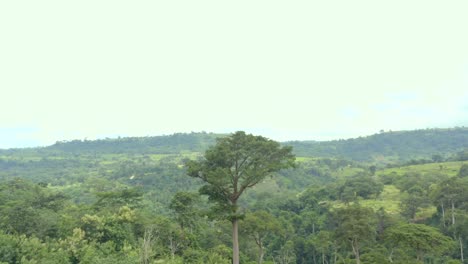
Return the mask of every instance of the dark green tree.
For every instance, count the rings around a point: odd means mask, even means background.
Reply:
[[[468,177],[468,164],[463,164],[460,169],[458,173],[458,176],[461,177]]]
[[[400,205],[401,209],[401,214],[411,221],[415,221],[416,214],[420,211],[420,209],[424,208],[430,205],[430,201],[426,193],[421,187],[415,186],[410,189],[402,195],[402,200]]]
[[[383,190],[384,185],[376,180],[373,176],[366,174],[358,174],[348,178],[339,189],[340,194],[342,201],[349,202],[356,199],[358,195],[363,198],[367,199],[371,197],[378,197]]]
[[[199,200],[200,196],[196,193],[193,193],[181,191],[176,193],[169,204],[169,208],[173,211],[175,215],[175,219],[180,226],[181,229],[184,233],[187,228],[192,232],[196,222],[198,218],[198,212],[196,208],[195,209],[195,205]]]
[[[336,209],[333,213],[333,219],[336,226],[335,235],[338,240],[343,242],[345,246],[350,245],[357,264],[361,264],[360,254],[362,245],[367,242],[374,241],[376,236],[376,221],[374,211],[370,208],[362,207],[357,204],[344,208]]]
[[[442,222],[445,227],[446,221],[446,209],[450,208],[451,221],[451,225],[454,225],[456,222],[456,209],[467,209],[468,203],[468,181],[463,178],[454,177],[440,183],[440,184],[436,186],[435,190],[432,192],[433,200],[436,206],[439,206],[442,213]]]
[[[450,238],[442,234],[435,228],[425,225],[408,223],[410,224],[402,224],[389,228],[386,233],[386,237],[392,244],[405,249],[413,249],[416,256],[417,261],[422,261],[425,255],[430,255],[437,256],[454,248],[454,243]]]
[[[282,232],[281,226],[278,220],[272,215],[266,211],[255,211],[257,212],[248,213],[243,221],[245,233],[254,240],[258,248],[258,264],[262,264],[264,259],[265,251],[265,240],[268,236],[272,234],[277,233],[277,234]]]
[[[233,238],[233,264],[239,264],[238,221],[241,216],[239,210],[238,200],[247,188],[253,187],[260,182],[266,177],[279,170],[293,166],[295,157],[292,153],[292,147],[281,147],[279,143],[260,136],[256,136],[239,131],[227,137],[218,139],[216,144],[205,152],[204,158],[198,161],[187,161],[188,175],[200,179],[206,183],[200,190],[201,194],[208,195],[210,201],[217,203],[219,212],[224,212],[232,224]]]

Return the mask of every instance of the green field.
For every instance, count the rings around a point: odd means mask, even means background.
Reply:
[[[454,162],[430,163],[426,164],[414,165],[392,168],[388,168],[381,170],[376,173],[377,175],[392,174],[396,174],[401,176],[407,173],[415,172],[424,174],[433,173],[441,174],[445,174],[449,176],[455,176],[458,172],[460,168],[463,164],[468,164],[468,161],[458,161]]]

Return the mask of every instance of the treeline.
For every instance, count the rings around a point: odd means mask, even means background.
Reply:
[[[216,138],[222,136],[221,134],[207,133],[178,133],[166,136],[140,137],[126,137],[114,139],[86,140],[77,140],[61,142],[57,142],[46,149],[52,151],[59,151],[71,153],[85,153],[130,154],[176,154],[184,151],[193,152],[202,152],[212,145],[216,142]]]
[[[438,154],[433,155],[430,159],[425,158],[417,159],[411,159],[407,161],[403,161],[398,163],[390,163],[385,166],[389,168],[396,167],[400,167],[404,166],[417,165],[433,163],[451,162],[456,161],[468,161],[468,150],[464,150],[456,153],[455,154],[447,155],[447,157],[443,157],[442,155]]]
[[[294,152],[297,156],[338,158],[357,161],[384,164],[399,164],[413,160],[432,160],[435,156],[445,160],[457,152],[464,153],[462,158],[466,160],[468,145],[468,128],[462,127],[447,129],[429,129],[409,131],[383,132],[370,136],[343,140],[325,141],[296,141],[284,142],[283,145],[293,146]],[[179,133],[166,136],[144,137],[128,137],[113,139],[87,140],[78,140],[58,142],[51,146],[42,148],[20,149],[0,150],[0,155],[42,155],[46,157],[70,155],[125,154],[178,154],[182,152],[202,152],[216,143],[216,138],[226,136],[226,135],[201,132],[203,133]]]
[[[295,153],[299,156],[337,157],[364,162],[372,162],[397,163],[414,159],[431,159],[433,155],[439,155],[445,158],[454,153],[468,149],[468,128],[464,128],[441,129],[430,129],[410,131],[384,132],[370,136],[343,140],[326,141],[322,142],[317,141],[305,142],[298,141],[286,142],[285,144],[293,146]]]
[[[210,133],[192,133],[188,134],[184,133],[177,133],[169,136],[141,137],[129,137],[114,139],[95,140],[91,141],[87,140],[83,141],[59,142],[49,147],[52,150],[60,150],[65,152],[80,153],[128,153],[149,154],[147,153],[160,154],[171,154],[180,153],[181,151],[202,152],[209,146],[214,144],[216,138],[221,135]]]

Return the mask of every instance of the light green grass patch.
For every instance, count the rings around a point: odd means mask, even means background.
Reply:
[[[381,208],[384,208],[385,211],[390,214],[400,214],[400,190],[393,185],[385,185],[383,191],[379,197],[375,199],[371,199],[361,200],[360,202],[363,206],[372,208],[375,212]]]
[[[385,185],[383,191],[380,196],[375,199],[359,199],[359,202],[362,206],[372,208],[375,212],[381,208],[385,208],[383,209],[388,213],[394,215],[400,214],[400,190],[395,187],[396,186],[390,185]],[[343,202],[339,201],[331,201],[332,208],[341,208],[347,206]]]
[[[296,161],[299,162],[307,162],[314,161],[317,159],[313,157],[296,157]]]
[[[412,172],[416,172],[424,174],[431,173],[440,173],[445,174],[449,176],[455,176],[458,172],[463,164],[468,164],[467,160],[463,162],[459,161],[454,162],[430,163],[427,164],[413,165],[401,167],[391,168],[384,169],[377,172],[377,175],[380,175],[394,173],[401,175]]]

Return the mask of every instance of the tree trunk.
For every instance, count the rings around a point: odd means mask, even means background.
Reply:
[[[417,261],[422,261],[423,257],[423,255],[420,249],[419,251],[418,249],[417,254]]]
[[[445,211],[443,202],[441,202],[442,215],[443,225],[445,227],[446,227],[445,218]]]
[[[451,202],[452,209],[451,207],[452,221],[452,225],[455,225],[455,209],[453,199]]]
[[[146,229],[144,233],[143,241],[140,256],[140,263],[143,264],[148,264],[151,251],[151,245],[153,236],[152,231],[151,229]]]
[[[232,221],[233,235],[232,233],[233,247],[233,264],[239,264],[239,252],[238,233],[238,219],[236,218],[235,217]]]
[[[254,233],[253,236],[254,239],[256,244],[257,244],[259,250],[258,255],[257,263],[260,264],[264,263],[263,262],[264,255],[263,238],[258,233]]]
[[[359,247],[358,242],[353,240],[351,243],[352,245],[353,252],[355,256],[356,260],[356,264],[360,264],[361,262],[360,263],[360,258]]]
[[[259,253],[258,264],[262,264],[263,263],[264,253],[264,248],[262,244],[263,243],[260,243],[259,248]]]
[[[393,258],[392,260],[393,256],[394,250],[393,247],[390,253],[388,258],[389,260],[389,262],[393,263]]]
[[[176,243],[173,238],[172,235],[169,238],[170,245],[168,246],[170,247],[171,259],[174,259],[175,257],[175,253],[177,249]]]
[[[461,237],[459,234],[460,253],[461,253],[461,262],[464,263],[464,257],[463,242]]]

